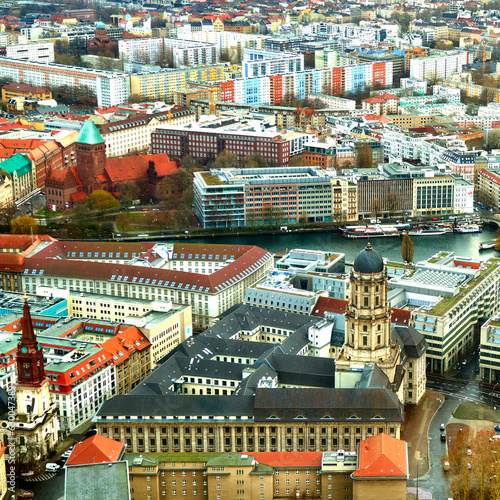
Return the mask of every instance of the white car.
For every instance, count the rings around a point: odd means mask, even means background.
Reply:
[[[60,469],[60,465],[53,463],[47,463],[45,469],[48,472],[56,472]]]
[[[69,458],[72,452],[72,450],[68,450],[64,452],[61,456],[63,458]]]

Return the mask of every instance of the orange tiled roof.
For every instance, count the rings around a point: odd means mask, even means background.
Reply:
[[[358,456],[358,469],[351,474],[356,478],[366,478],[385,477],[406,479],[408,474],[407,465],[407,455],[406,442],[383,433],[367,439],[360,442]]]
[[[256,452],[247,454],[255,457],[256,461],[273,467],[307,467],[305,466],[317,467],[321,465],[322,455],[323,452]]]
[[[104,463],[118,461],[124,450],[125,444],[121,442],[97,434],[80,442],[76,445],[67,462],[66,465],[79,465],[95,463]]]

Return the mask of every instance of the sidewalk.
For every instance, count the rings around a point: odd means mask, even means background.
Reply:
[[[401,439],[407,441],[408,447],[408,457],[410,478],[413,479],[417,477],[417,460],[419,460],[418,471],[418,476],[421,477],[427,474],[429,470],[429,460],[422,460],[423,456],[428,458],[429,453],[428,446],[428,433],[430,424],[434,416],[444,400],[444,396],[437,392],[428,390],[425,395],[417,406],[412,405],[405,408],[405,422],[402,427],[401,434]]]

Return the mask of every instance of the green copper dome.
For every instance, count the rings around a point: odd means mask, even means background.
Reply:
[[[102,21],[98,21],[95,25],[96,29],[105,29],[106,27],[104,23]]]
[[[81,144],[85,144],[92,145],[103,143],[105,142],[102,136],[99,131],[96,127],[94,122],[90,120],[86,120],[83,125],[77,140],[76,142]]]

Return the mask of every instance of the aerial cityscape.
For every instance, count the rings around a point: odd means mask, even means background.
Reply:
[[[328,2],[321,0],[252,3],[215,0],[183,0],[18,2],[5,0],[0,11],[0,499],[73,500],[314,500],[500,500],[500,1],[451,0]]]

